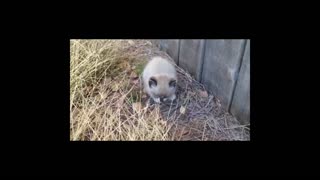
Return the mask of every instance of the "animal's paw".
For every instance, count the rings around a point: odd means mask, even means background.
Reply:
[[[160,98],[153,98],[154,102],[159,103],[160,103]]]

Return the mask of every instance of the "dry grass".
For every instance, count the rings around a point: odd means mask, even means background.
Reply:
[[[150,105],[146,103],[148,97],[141,91],[139,75],[142,71],[145,64],[150,57],[158,55],[171,59],[166,53],[161,51],[149,41],[143,40],[71,40],[70,47],[71,66],[70,93],[70,119],[70,140],[128,140],[249,140],[249,127],[240,125],[236,119],[229,114],[223,111],[218,100],[211,95],[207,93],[204,87],[179,67],[177,67],[179,80],[178,85],[178,98],[176,102],[170,104]]]

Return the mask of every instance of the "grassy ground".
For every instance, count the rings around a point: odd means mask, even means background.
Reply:
[[[178,84],[178,98],[177,102],[169,104],[153,105],[148,106],[146,102],[148,98],[141,90],[139,77],[148,59],[153,56],[158,55],[171,59],[166,53],[162,52],[154,45],[149,41],[141,40],[71,40],[70,45],[71,69],[70,78],[70,140],[117,140],[249,140],[249,127],[239,124],[237,120],[229,114],[223,111],[218,99],[207,93],[204,87],[193,79],[188,73],[177,67],[179,81]]]

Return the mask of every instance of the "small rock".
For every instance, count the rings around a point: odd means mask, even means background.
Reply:
[[[183,106],[180,107],[180,112],[181,114],[185,114],[186,108]]]
[[[199,95],[202,97],[208,97],[208,94],[206,90],[202,91],[203,90],[199,90]]]

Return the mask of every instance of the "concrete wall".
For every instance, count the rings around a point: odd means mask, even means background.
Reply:
[[[250,40],[205,40],[201,39],[189,40],[180,40],[176,39],[174,40],[157,40],[162,50],[166,51],[175,61],[179,66],[187,71],[197,80],[203,83],[208,89],[212,93],[220,99],[222,104],[225,109],[235,115],[240,122],[244,124],[250,123]]]
[[[240,70],[237,83],[235,88],[231,106],[230,111],[233,114],[237,115],[240,118],[238,118],[242,123],[246,123],[246,121],[250,121],[250,40],[247,40],[244,55],[242,61]]]

